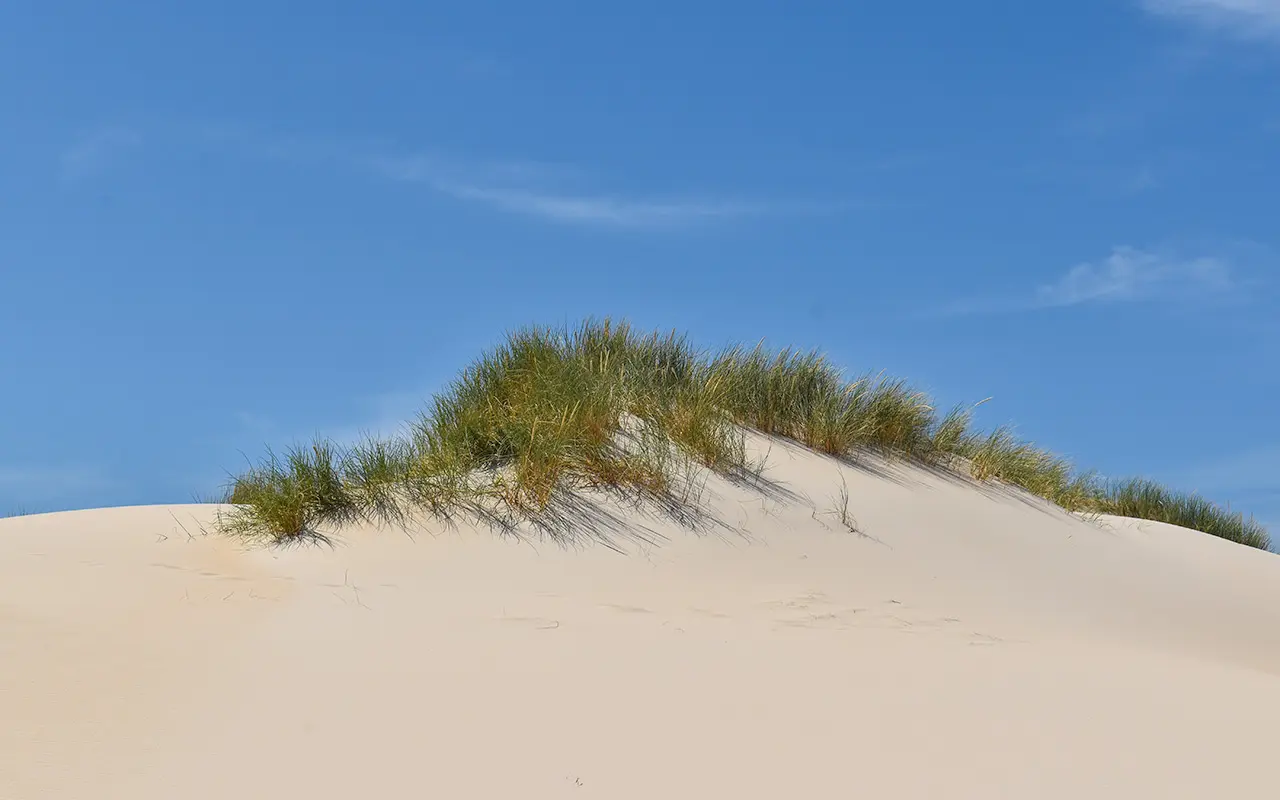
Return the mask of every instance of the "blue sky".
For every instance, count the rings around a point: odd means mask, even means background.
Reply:
[[[249,457],[318,432],[340,437],[390,429],[508,328],[612,314],[646,327],[680,328],[708,347],[743,339],[821,348],[852,371],[883,370],[910,378],[948,405],[992,396],[981,421],[1016,423],[1021,433],[1111,475],[1145,474],[1198,490],[1280,524],[1279,234],[1275,222],[1280,151],[1280,0],[1079,0],[1069,3],[567,3],[351,3],[328,13],[271,0],[210,4],[57,2],[5,4],[0,17],[0,511],[179,501],[211,492]]]

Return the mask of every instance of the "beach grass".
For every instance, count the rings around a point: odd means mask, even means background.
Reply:
[[[905,381],[876,374],[849,379],[820,352],[735,346],[716,352],[699,351],[680,333],[636,332],[630,325],[605,319],[563,328],[532,327],[512,332],[501,344],[469,365],[423,412],[404,436],[343,447],[322,439],[279,455],[272,453],[230,483],[226,498],[231,507],[217,522],[228,533],[285,542],[360,521],[399,525],[422,514],[438,518],[483,511],[536,521],[561,496],[585,488],[608,488],[642,499],[662,499],[689,482],[689,471],[698,467],[734,477],[750,473],[745,442],[746,430],[789,439],[832,456],[847,458],[870,452],[964,473],[979,482],[1000,481],[1073,511],[1112,514],[1169,522],[1253,547],[1268,548],[1268,534],[1260,524],[1193,494],[1181,493],[1147,480],[1104,481],[1003,427],[985,433],[973,427],[973,406],[961,406],[939,416],[930,397]]]
[[[1090,499],[1092,510],[1102,513],[1164,522],[1200,531],[1259,549],[1270,549],[1270,539],[1267,529],[1256,521],[1239,512],[1233,512],[1197,495],[1177,492],[1150,480],[1136,478],[1102,484]]]

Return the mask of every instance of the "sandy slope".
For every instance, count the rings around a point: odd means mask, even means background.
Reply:
[[[467,530],[417,535],[371,530],[346,531],[336,549],[252,550],[200,532],[215,510],[204,506],[123,508],[0,520],[0,798],[423,798],[1274,797],[1280,696],[1280,558],[1170,526],[1112,519],[1091,525],[1022,499],[905,467],[851,468],[785,445],[772,445],[769,493],[710,482],[713,517],[696,532],[624,509],[607,529],[611,542],[568,549]],[[859,534],[849,532],[831,512],[844,473]]]

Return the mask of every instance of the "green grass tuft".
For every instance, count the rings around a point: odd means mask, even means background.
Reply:
[[[222,531],[249,537],[266,536],[277,540],[292,539],[320,535],[319,526],[348,524],[362,518],[361,511],[351,487],[342,480],[347,456],[328,441],[319,440],[305,448],[293,448],[281,459],[269,452],[265,461],[234,480],[228,491],[227,500],[237,508],[219,517],[218,526]]]
[[[1138,478],[1102,484],[1093,499],[1093,510],[1103,513],[1164,522],[1200,531],[1258,549],[1270,549],[1270,537],[1262,525],[1240,513],[1233,513],[1197,495],[1177,492],[1149,480]]]

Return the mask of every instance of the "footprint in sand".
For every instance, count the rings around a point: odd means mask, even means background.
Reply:
[[[649,614],[653,613],[651,610],[643,607],[606,603],[601,605],[602,608],[609,608],[622,613],[633,614]]]
[[[560,627],[560,621],[548,618],[541,617],[509,616],[504,615],[498,618],[501,622],[517,626],[542,630],[553,630]]]
[[[699,615],[717,619],[730,619],[731,615],[714,610],[697,607],[689,607],[688,611]]]

